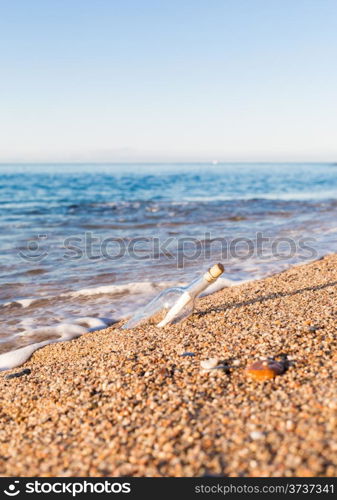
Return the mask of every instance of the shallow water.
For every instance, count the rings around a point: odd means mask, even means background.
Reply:
[[[2,328],[0,334],[0,354],[38,342],[61,339],[73,329],[77,333],[102,327],[131,313],[140,304],[171,283],[186,282],[214,262],[223,261],[226,267],[226,280],[221,281],[219,286],[258,278],[337,250],[337,166],[332,164],[175,164],[171,165],[0,165],[0,241],[1,245],[0,280],[0,309]]]

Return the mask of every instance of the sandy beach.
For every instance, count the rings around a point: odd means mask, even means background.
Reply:
[[[129,331],[121,330],[119,325],[85,335],[72,341],[51,345],[36,352],[25,365],[1,374],[0,405],[0,474],[6,476],[194,476],[214,475],[235,476],[337,476],[337,255],[330,255],[321,260],[291,269],[266,279],[228,288],[199,300],[195,314],[183,324],[164,328],[146,327]],[[250,380],[245,370],[248,364],[261,357],[273,357],[287,363],[285,373],[265,382]],[[217,357],[224,368],[204,373],[200,366],[201,360]],[[22,376],[8,378],[8,376],[26,370]]]

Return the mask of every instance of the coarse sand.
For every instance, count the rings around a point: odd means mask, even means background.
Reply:
[[[85,335],[73,341],[50,345],[36,352],[24,366],[0,374],[0,475],[5,476],[184,476],[337,476],[337,255],[329,255],[323,259],[291,269],[269,278],[225,289],[198,301],[195,314],[182,324],[159,329],[153,326],[141,327],[130,331],[120,329],[118,325]],[[253,381],[245,370],[248,364],[262,357],[270,357],[286,363],[286,372],[268,381]],[[218,357],[220,369],[202,370],[201,361]],[[6,376],[26,370],[20,377]]]

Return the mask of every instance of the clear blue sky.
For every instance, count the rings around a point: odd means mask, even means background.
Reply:
[[[332,0],[0,0],[0,161],[94,161],[265,160],[337,161],[337,0]]]

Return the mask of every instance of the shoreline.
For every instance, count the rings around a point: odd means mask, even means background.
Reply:
[[[337,378],[336,362],[337,330],[337,255],[333,254],[307,264],[297,265],[272,276],[223,289],[198,300],[195,314],[184,323],[160,329],[150,326],[121,331],[118,323],[105,329],[88,333],[74,340],[51,344],[35,352],[24,365],[1,373],[0,406],[1,451],[0,474],[8,476],[196,476],[211,475],[242,476],[336,476]],[[285,373],[265,382],[256,382],[248,379],[245,369],[248,363],[262,357],[276,357],[285,354],[290,364]],[[200,361],[216,356],[227,368],[204,374],[200,368]],[[30,373],[10,379],[6,376],[29,369]]]

